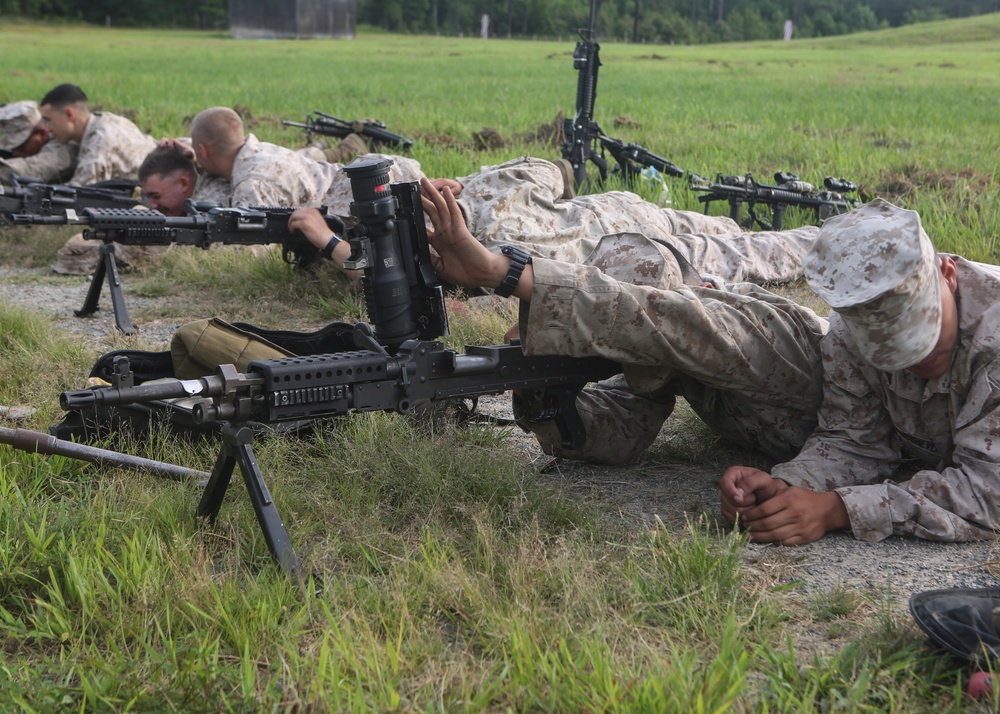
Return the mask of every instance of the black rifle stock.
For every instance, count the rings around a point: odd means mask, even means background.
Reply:
[[[127,186],[116,187],[108,186],[73,186],[58,184],[46,184],[33,180],[15,176],[10,186],[0,186],[0,216],[9,221],[16,215],[29,214],[43,216],[59,215],[68,210],[81,211],[86,208],[110,208],[131,209],[141,202],[135,195],[134,189]]]
[[[80,225],[84,227],[84,238],[102,240],[100,260],[90,283],[83,307],[74,313],[79,317],[89,316],[97,311],[103,284],[108,282],[117,328],[125,334],[134,334],[136,330],[128,314],[115,257],[115,244],[146,246],[178,244],[208,249],[213,245],[256,245],[281,244],[283,260],[298,267],[305,267],[317,258],[319,251],[299,231],[289,232],[288,219],[295,209],[275,207],[227,208],[192,203],[189,198],[186,207],[190,216],[168,217],[156,211],[115,208],[85,208],[80,211],[68,210],[47,215],[14,214],[11,219],[15,225]],[[343,234],[343,223],[333,215],[324,215],[332,233]]]
[[[312,134],[344,138],[353,133],[357,133],[370,138],[375,142],[408,151],[412,144],[412,140],[387,130],[385,123],[374,120],[364,120],[348,121],[314,109],[312,114],[307,116],[305,123],[290,121],[283,121],[282,125],[302,128],[307,131],[307,139],[311,139]]]
[[[756,224],[764,230],[782,231],[784,213],[789,206],[814,210],[816,223],[833,215],[847,212],[860,205],[860,201],[845,194],[858,191],[855,184],[842,178],[826,177],[824,183],[826,190],[818,192],[812,184],[802,181],[793,174],[780,172],[775,175],[776,185],[757,183],[750,172],[743,176],[725,176],[719,173],[713,183],[695,174],[690,174],[690,189],[703,193],[698,198],[705,206],[705,214],[709,213],[710,203],[717,201],[728,201],[730,208],[730,218],[748,228]],[[770,220],[759,215],[755,209],[759,204],[770,207],[772,216]],[[748,218],[741,224],[743,206],[747,208]]]
[[[300,563],[254,459],[248,422],[276,423],[370,411],[412,412],[420,404],[520,390],[529,391],[532,419],[554,419],[567,448],[582,446],[586,430],[575,408],[575,397],[586,383],[620,373],[621,365],[598,357],[525,356],[519,345],[467,346],[461,355],[435,339],[448,331],[440,284],[429,262],[418,183],[387,184],[390,161],[381,160],[348,167],[355,200],[350,209],[360,222],[350,232],[353,265],[364,272],[363,284],[369,316],[375,324],[359,323],[354,327],[355,350],[338,353],[253,361],[242,374],[231,365],[221,365],[213,375],[191,380],[166,380],[134,386],[127,364],[116,366],[113,386],[63,393],[59,399],[64,409],[146,403],[181,397],[204,397],[190,412],[195,424],[218,427],[224,443],[197,511],[214,522],[235,468],[239,466],[273,558],[293,577],[300,576]]]

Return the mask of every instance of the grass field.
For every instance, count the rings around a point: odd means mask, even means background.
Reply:
[[[117,470],[0,449],[0,709],[32,711],[423,711],[910,712],[973,711],[960,694],[965,667],[920,656],[920,638],[870,604],[838,590],[816,597],[808,613],[788,609],[780,594],[744,569],[740,539],[697,520],[685,528],[637,527],[543,483],[502,431],[427,427],[392,414],[342,419],[305,443],[274,437],[258,441],[257,454],[293,539],[318,577],[305,586],[292,585],[271,562],[242,489],[234,487],[216,527],[193,522],[197,490]],[[856,180],[865,196],[882,196],[919,211],[939,248],[994,262],[999,259],[1000,15],[848,37],[788,43],[689,47],[603,45],[596,117],[610,135],[640,144],[701,175],[788,170],[814,182],[829,174]],[[429,175],[454,176],[524,153],[555,157],[554,146],[522,138],[574,108],[573,42],[523,42],[377,35],[346,42],[236,41],[214,34],[0,24],[0,101],[36,98],[63,81],[79,83],[98,106],[127,114],[156,136],[185,135],[189,118],[208,105],[240,106],[260,139],[298,146],[303,136],[280,125],[317,108],[349,119],[372,116],[417,141],[411,152]],[[172,251],[162,267],[131,279],[129,288],[148,296],[182,293],[191,318],[209,314],[287,327],[360,316],[360,307],[344,281],[291,274],[279,264]],[[36,429],[59,417],[54,398],[61,389],[78,388],[99,350],[59,333],[36,314],[0,303],[0,403],[39,404]],[[19,230],[0,233],[6,266],[43,268],[66,235]],[[851,633],[850,644],[814,660],[798,653],[784,630],[804,617]],[[159,433],[128,451],[201,469],[211,465],[215,447]],[[455,316],[464,340],[498,341],[511,314]],[[704,462],[717,447],[696,425],[691,461]],[[667,179],[675,207],[699,206],[682,182]],[[473,135],[493,127],[508,143],[483,149]]]

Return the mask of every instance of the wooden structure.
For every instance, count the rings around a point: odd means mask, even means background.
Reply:
[[[356,0],[228,0],[229,26],[230,34],[237,38],[279,39],[336,38],[354,38],[356,33]]]

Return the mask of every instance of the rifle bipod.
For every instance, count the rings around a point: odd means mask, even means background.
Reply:
[[[73,312],[78,317],[89,317],[97,311],[101,292],[106,280],[108,284],[117,328],[126,335],[131,335],[137,332],[129,316],[115,259],[115,247],[113,243],[102,243],[100,249],[100,259],[94,273],[82,308]]]
[[[292,544],[256,461],[251,444],[253,431],[245,426],[235,426],[225,423],[221,428],[222,447],[198,507],[197,516],[206,516],[213,525],[220,510],[222,502],[232,477],[235,466],[239,465],[259,523],[269,549],[273,557],[287,574],[296,582],[304,578],[300,568],[301,563],[294,551]]]

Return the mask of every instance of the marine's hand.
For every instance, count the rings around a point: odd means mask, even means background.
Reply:
[[[509,265],[509,259],[491,252],[478,242],[468,229],[463,215],[449,187],[438,190],[428,179],[421,179],[423,208],[433,223],[433,231],[428,232],[429,241],[438,255],[432,257],[435,270],[440,278],[455,285],[463,287],[484,287],[495,288],[503,280]]]
[[[447,186],[455,197],[461,194],[463,187],[457,180],[447,178],[438,178],[430,181],[433,186],[440,191]]]
[[[300,231],[310,243],[320,250],[324,249],[331,239],[332,231],[320,211],[314,208],[297,208],[289,217],[288,226],[290,232]],[[344,240],[334,247],[332,258],[337,265],[342,267],[344,262],[350,255],[350,244]],[[347,236],[339,236],[343,239]]]
[[[846,508],[837,492],[819,492],[786,484],[785,488],[770,498],[740,513],[741,524],[748,530],[752,541],[764,543],[775,543],[789,546],[806,544],[817,540],[829,531],[850,527],[850,522]]]
[[[157,142],[158,147],[165,148],[179,149],[183,154],[192,160],[195,160],[195,154],[193,149],[190,144],[178,139],[167,137],[169,138],[164,138]]]
[[[769,498],[787,486],[785,482],[772,477],[766,472],[748,466],[733,466],[725,471],[719,482],[723,517],[732,525],[735,525],[740,514],[745,510]]]

